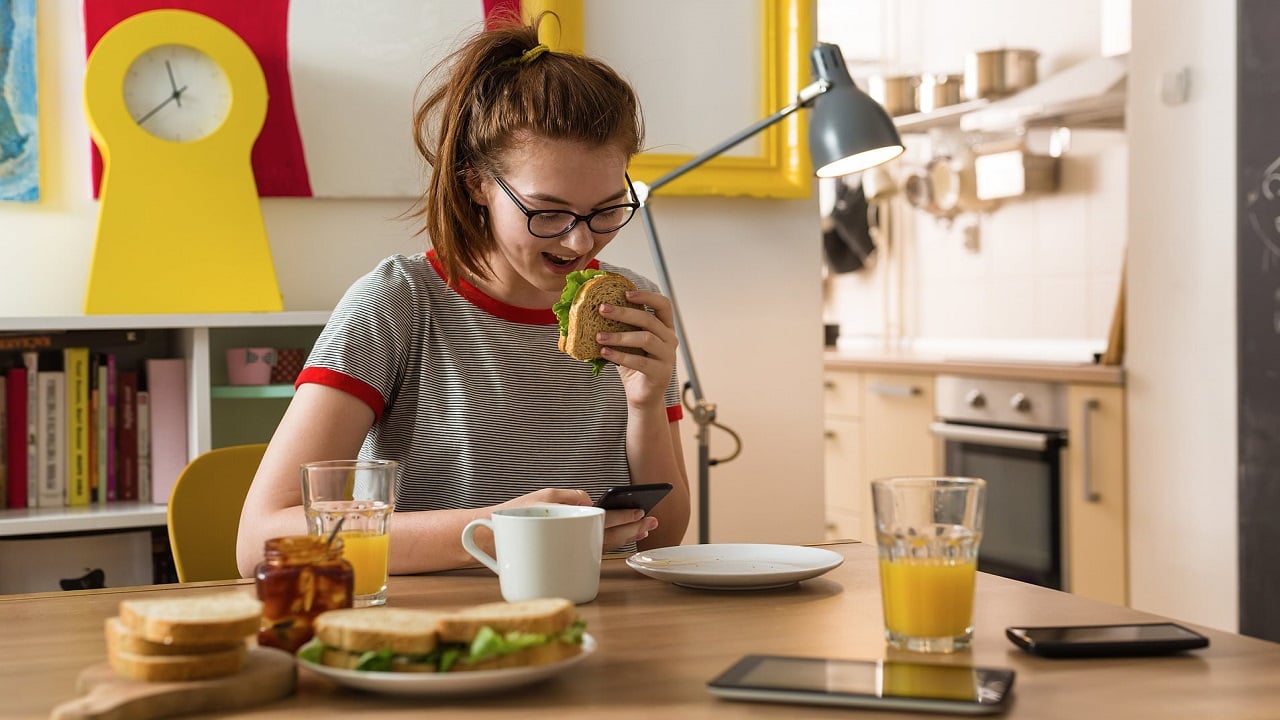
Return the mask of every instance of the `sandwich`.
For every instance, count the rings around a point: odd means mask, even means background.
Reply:
[[[599,312],[599,307],[603,302],[614,306],[642,309],[641,306],[626,300],[626,292],[637,289],[631,280],[620,274],[593,269],[587,269],[568,273],[560,301],[552,307],[559,322],[560,334],[559,347],[562,352],[593,365],[593,375],[598,376],[606,362],[601,356],[601,345],[595,340],[598,332],[625,332],[639,329],[632,325],[603,317]],[[619,346],[617,350],[634,354],[645,354],[642,349]]]
[[[557,662],[580,654],[585,624],[577,618],[573,603],[565,599],[553,598],[510,603],[496,602],[449,613],[415,609],[381,608],[331,610],[316,617],[316,637],[297,651],[299,657],[312,663],[352,670],[394,672],[462,672],[533,666]]]
[[[145,681],[181,681],[206,679],[231,675],[243,668],[248,656],[246,640],[258,632],[262,619],[262,602],[236,591],[163,600],[127,600],[120,603],[119,616],[106,619],[105,627],[109,664],[118,676]]]

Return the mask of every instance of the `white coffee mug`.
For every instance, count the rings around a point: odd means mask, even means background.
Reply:
[[[477,519],[470,522],[462,531],[462,544],[467,551],[499,576],[502,597],[509,602],[548,597],[562,597],[579,604],[594,600],[598,591],[603,543],[604,510],[596,507],[557,505],[536,506],[502,509],[493,512],[490,519]],[[497,558],[492,557],[475,543],[474,533],[482,525],[493,531]]]

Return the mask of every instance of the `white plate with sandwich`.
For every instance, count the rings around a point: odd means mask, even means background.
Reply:
[[[844,557],[833,551],[812,547],[770,544],[703,544],[668,547],[638,552],[627,559],[627,564],[641,574],[681,586],[698,589],[729,590],[754,590],[786,587],[801,581],[819,576],[841,565]]]
[[[331,611],[316,618],[316,638],[298,652],[299,665],[345,686],[378,693],[416,696],[477,694],[512,689],[545,680],[586,659],[596,650],[596,640],[584,631],[571,601],[549,599],[509,603],[491,603],[449,613],[417,609],[375,608]]]

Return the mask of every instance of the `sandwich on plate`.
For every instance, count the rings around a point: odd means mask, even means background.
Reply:
[[[459,672],[535,666],[561,661],[581,653],[585,623],[578,619],[572,602],[558,598],[523,601],[514,603],[496,602],[447,613],[419,609],[381,608],[342,609],[324,612],[315,619],[316,636],[298,651],[298,656],[309,662],[351,670],[393,672]]]
[[[230,675],[242,669],[247,659],[247,638],[256,635],[262,620],[262,602],[237,591],[159,600],[127,600],[120,603],[118,617],[109,618],[105,624],[109,664],[118,676],[147,681],[178,681],[206,679]]]
[[[638,330],[636,326],[603,317],[599,312],[599,306],[604,303],[618,307],[643,308],[626,300],[626,292],[637,289],[631,280],[622,275],[595,269],[587,269],[568,273],[560,301],[553,306],[560,326],[559,349],[568,355],[593,365],[593,375],[598,375],[607,362],[600,356],[601,345],[595,340],[599,332],[617,333]],[[643,354],[643,349],[617,346],[617,350],[634,354]]]

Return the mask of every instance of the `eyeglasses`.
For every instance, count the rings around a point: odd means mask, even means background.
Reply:
[[[528,210],[501,178],[494,174],[493,178],[520,210],[528,218],[528,230],[533,236],[546,239],[558,237],[569,232],[580,222],[584,222],[593,233],[604,234],[615,232],[627,224],[641,205],[637,202],[620,203],[596,210],[586,215],[582,215],[564,210]],[[629,176],[624,174],[631,197],[636,198],[637,196]]]

